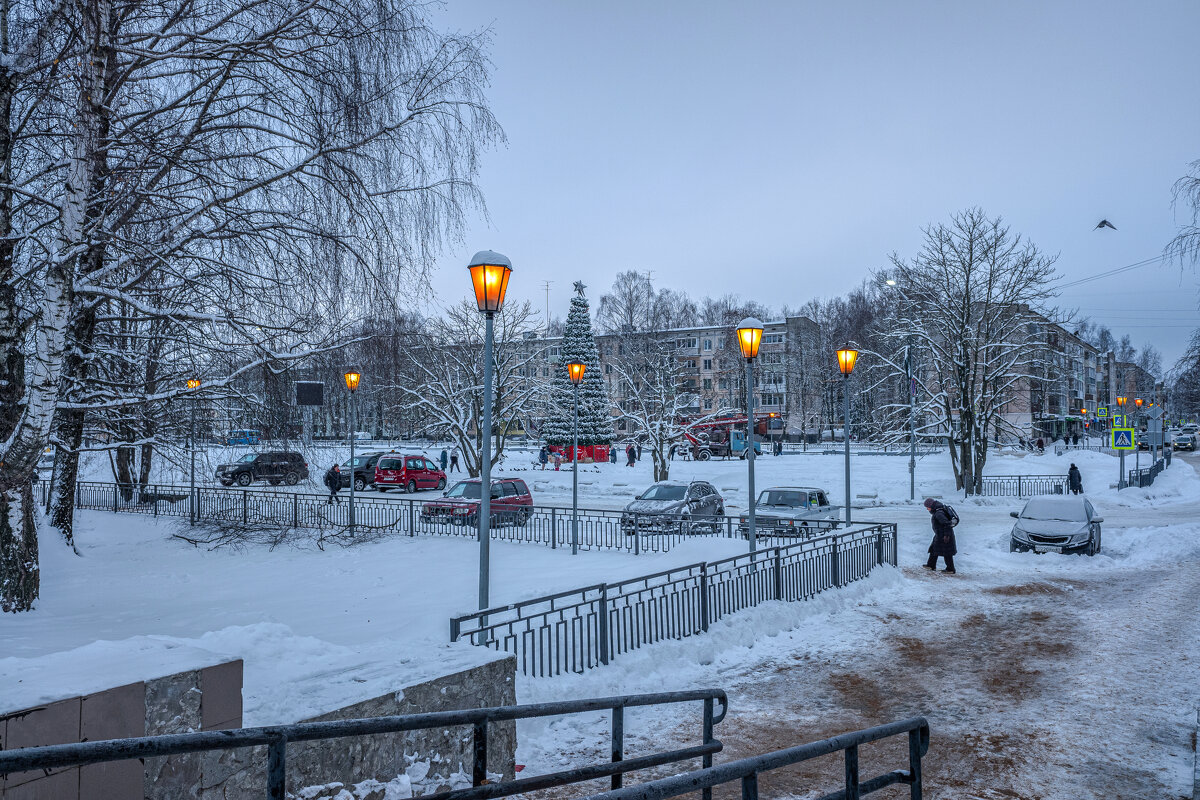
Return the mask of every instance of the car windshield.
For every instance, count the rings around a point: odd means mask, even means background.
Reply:
[[[240,459],[239,458],[239,463],[246,463],[254,461],[257,457],[257,455],[252,453],[251,454],[247,454]]]
[[[1079,500],[1057,499],[1035,499],[1028,502],[1020,515],[1022,519],[1047,521],[1086,522],[1088,518],[1083,502]]]
[[[360,467],[365,466],[367,462],[369,457],[364,456],[360,457],[356,456],[353,460],[353,465],[356,467]],[[345,467],[349,467],[352,462],[348,460],[341,466]]]
[[[783,490],[773,489],[764,491],[759,495],[758,505],[771,506],[804,507],[807,503],[808,493],[795,490]]]
[[[684,498],[686,493],[686,487],[675,485],[654,485],[647,490],[640,498],[644,500],[680,500]]]
[[[455,498],[476,499],[480,499],[480,488],[481,484],[478,482],[464,482],[458,483],[450,489],[446,496]]]

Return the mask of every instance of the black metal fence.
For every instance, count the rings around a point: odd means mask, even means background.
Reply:
[[[611,776],[612,789],[619,789],[627,772],[700,758],[705,769],[712,766],[712,755],[722,750],[723,744],[714,738],[713,729],[727,714],[726,692],[717,688],[453,711],[156,736],[44,746],[0,751],[0,777],[21,771],[67,768],[108,762],[262,746],[267,746],[266,796],[271,800],[284,800],[287,792],[286,771],[288,743],[420,730],[472,727],[472,787],[426,796],[431,800],[484,800]],[[611,760],[559,772],[496,783],[488,782],[488,726],[523,719],[602,711],[612,712]],[[702,703],[701,744],[628,759],[624,757],[624,709],[698,701]],[[714,713],[714,702],[721,704],[719,713]]]
[[[692,793],[699,789],[708,796],[713,787],[737,781],[741,784],[742,800],[759,800],[758,776],[763,773],[841,751],[844,757],[844,781],[842,790],[822,795],[818,800],[853,800],[896,784],[908,784],[910,800],[920,800],[923,791],[922,760],[929,750],[929,726],[924,717],[917,717],[786,749],[747,758],[621,789],[590,796],[584,800],[662,800]],[[896,769],[865,780],[860,778],[859,747],[896,736],[908,736],[908,769]]]
[[[340,502],[330,504],[326,495],[289,492],[283,490],[195,487],[195,514],[197,522],[323,530],[350,530],[349,499],[343,495]],[[579,547],[583,550],[616,550],[634,553],[668,551],[676,544],[695,535],[746,538],[738,516],[686,519],[675,516],[630,515],[618,510],[579,509]],[[357,495],[355,501],[355,529],[363,533],[383,531],[390,534],[450,536],[477,538],[477,521],[472,514],[433,513],[434,509],[445,508],[440,496],[433,492],[427,499]],[[123,485],[99,482],[78,482],[76,489],[76,508],[186,518],[192,513],[188,485]],[[505,510],[494,504],[491,531],[492,540],[537,544],[553,548],[570,548],[572,538],[572,511],[568,508],[537,506]],[[809,520],[796,536],[809,537],[841,526],[834,520]],[[766,544],[792,543],[795,537],[777,538],[775,528],[759,525],[759,537]],[[43,480],[38,485],[43,504],[48,484]]]
[[[897,565],[897,526],[892,523],[860,523],[861,527],[788,544],[781,544],[719,561],[698,563],[610,584],[597,584],[450,619],[450,638],[515,654],[522,674],[538,677],[581,671],[610,662],[615,657],[656,642],[684,638],[706,632],[713,621],[769,600],[796,601],[810,598],[819,592],[864,578],[878,565]]]
[[[1163,449],[1164,457],[1156,460],[1150,467],[1132,470],[1128,470],[1127,487],[1144,488],[1151,486],[1158,475],[1170,465],[1172,456],[1170,449]]]
[[[986,476],[982,477],[981,496],[990,497],[1026,497],[1067,493],[1068,479],[1066,475],[1002,475],[1000,476]]]

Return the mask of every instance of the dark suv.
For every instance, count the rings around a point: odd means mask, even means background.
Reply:
[[[363,491],[368,488],[374,487],[376,465],[381,456],[388,455],[386,453],[355,454],[353,472],[355,480],[354,487],[356,492]],[[349,460],[342,464],[340,474],[341,478],[340,482],[341,488],[349,488],[351,471]]]
[[[300,454],[292,452],[268,452],[259,454],[249,453],[233,464],[224,464],[217,467],[215,475],[222,485],[229,486],[236,484],[240,486],[248,486],[255,481],[266,480],[272,485],[283,483],[289,486],[293,486],[303,479],[308,479],[309,473],[307,465]]]

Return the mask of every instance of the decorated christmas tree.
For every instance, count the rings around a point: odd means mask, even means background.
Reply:
[[[547,417],[542,428],[542,435],[548,444],[569,447],[572,442],[574,388],[570,382],[566,364],[573,361],[581,361],[587,366],[579,391],[578,441],[580,446],[611,444],[613,436],[613,419],[610,412],[611,407],[600,371],[600,358],[591,325],[588,301],[584,294],[586,287],[581,281],[574,284],[576,295],[572,299],[560,350],[561,358],[554,368]]]

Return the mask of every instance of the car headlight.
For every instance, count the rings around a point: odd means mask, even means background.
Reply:
[[[1011,533],[1012,537],[1024,541],[1028,541],[1028,533],[1026,532],[1018,526],[1014,525]]]

